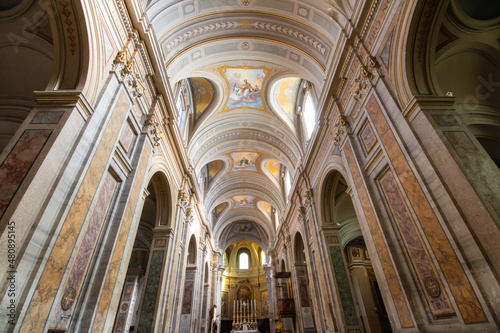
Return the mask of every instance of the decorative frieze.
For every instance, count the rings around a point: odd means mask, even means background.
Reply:
[[[189,204],[189,197],[185,190],[186,189],[180,189],[178,193],[178,205],[183,208],[187,208]]]
[[[160,128],[160,124],[156,121],[156,117],[153,111],[147,115],[145,126],[146,127],[148,132],[151,136],[153,142],[153,146],[155,147],[160,145],[161,136],[162,132]]]
[[[373,56],[367,55],[364,64],[362,62],[359,66],[358,72],[353,80],[353,84],[349,92],[353,97],[355,99],[361,102],[363,102],[372,86],[375,86],[381,76],[381,71],[380,66],[376,60]]]
[[[306,207],[303,205],[301,205],[298,210],[298,219],[299,223],[303,223],[306,219]]]
[[[332,132],[332,138],[335,146],[340,148],[345,140],[350,130],[350,127],[346,117],[344,115],[338,114],[338,115],[333,123]]]
[[[61,11],[65,18],[63,21],[66,25],[66,30],[69,42],[71,54],[75,55],[77,43],[76,29],[73,25],[74,21],[73,20],[73,15],[70,1],[66,0],[59,0],[59,4],[61,7]]]
[[[194,213],[192,208],[191,207],[187,207],[185,213],[186,221],[190,223],[192,223],[194,220]]]
[[[117,55],[113,62],[112,71],[116,73],[120,81],[124,83],[131,94],[135,97],[141,97],[144,93],[145,89],[145,85],[142,80],[136,68],[136,63],[134,58],[129,58],[128,53],[126,49],[122,49]]]
[[[269,31],[282,34],[303,42],[307,44],[324,56],[328,55],[329,48],[320,41],[313,37],[293,27],[257,20],[249,20],[247,21],[229,21],[212,23],[197,27],[183,33],[175,38],[166,45],[166,51],[168,52],[178,45],[182,43],[186,42],[192,38],[216,31],[235,29],[248,29]]]
[[[305,197],[305,203],[307,206],[311,206],[313,202],[313,190],[312,188],[308,188],[305,192],[304,199]]]

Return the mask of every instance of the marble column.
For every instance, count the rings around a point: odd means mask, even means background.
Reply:
[[[377,314],[383,310],[378,306],[378,302],[374,297],[375,293],[372,287],[367,268],[371,267],[369,260],[367,260],[364,249],[352,247],[348,247],[349,265],[350,275],[352,278],[352,284],[357,296],[359,308],[361,316],[365,318],[365,328],[367,333],[382,333],[383,331]]]
[[[176,271],[176,276],[171,286],[174,290],[170,304],[172,309],[170,313],[168,327],[171,332],[178,330],[178,326],[180,322],[180,307],[182,306],[180,298],[183,292],[183,289],[186,266],[186,253],[188,244],[186,244],[187,240],[187,232],[193,221],[192,209],[189,206],[188,196],[185,189],[180,189],[178,197],[178,204],[177,206],[179,214],[179,234],[180,236],[177,242],[179,251],[178,254],[175,267]]]
[[[206,309],[206,291],[204,275],[209,273],[205,269],[205,264],[207,252],[207,246],[204,239],[202,243],[200,240],[199,246],[199,250],[200,254],[198,257],[200,258],[198,266],[199,271],[198,282],[194,299],[197,300],[195,307],[196,307],[194,312],[197,319],[196,323],[195,332],[201,332],[203,326],[204,329],[204,315],[206,315],[206,311],[203,310]]]
[[[416,160],[423,172],[432,175],[437,174],[450,192],[445,195],[438,194],[440,205],[446,207],[445,211],[448,219],[455,221],[452,225],[461,244],[471,244],[463,248],[475,270],[482,271],[491,269],[498,277],[500,273],[500,253],[496,246],[500,241],[500,175],[500,171],[471,131],[459,116],[461,105],[455,105],[455,98],[443,96],[417,96],[409,109],[414,112],[404,112],[413,131],[432,160],[433,169],[428,161]],[[477,244],[486,260],[491,264],[486,264],[484,260],[476,255]],[[491,284],[484,281],[485,290],[490,288]],[[481,279],[488,274],[478,274]],[[496,292],[489,289],[489,295]],[[462,229],[467,229],[469,233],[464,233]]]
[[[275,279],[273,277],[273,273],[274,275],[273,269],[271,265],[264,265],[264,269],[266,273],[266,278],[268,294],[269,313],[269,317],[270,331],[273,332],[275,331],[275,320],[277,319],[275,303],[276,303],[277,299],[275,283]]]
[[[125,282],[119,305],[119,308],[115,322],[113,332],[119,332],[128,333],[131,326],[135,326],[134,319],[134,315],[136,311],[137,304],[139,300],[137,299],[139,288],[141,275],[137,274],[135,275],[126,275]]]
[[[220,315],[222,310],[221,305],[221,299],[223,287],[223,273],[226,267],[226,266],[222,264],[221,260],[219,260],[219,265],[217,269],[217,271],[214,295],[215,300],[214,304],[217,305],[217,310],[214,314],[214,316]],[[219,317],[218,326],[218,332],[220,332],[221,321],[221,317]],[[213,333],[213,325],[211,325],[211,330],[209,331]],[[211,321],[214,319],[212,318],[209,320]]]

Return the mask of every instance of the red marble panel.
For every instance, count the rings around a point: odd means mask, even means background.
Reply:
[[[124,332],[126,319],[126,314],[122,313],[118,315],[119,316],[116,327],[116,332]]]
[[[150,145],[146,145],[141,156],[141,161],[137,169],[137,175],[140,175],[134,181],[129,200],[117,239],[119,240],[114,247],[112,258],[109,265],[105,281],[103,285],[101,297],[99,301],[98,310],[95,317],[92,332],[103,332],[108,313],[107,311],[111,305],[112,295],[122,288],[123,282],[119,281],[118,274],[120,270],[126,269],[126,263],[123,263],[123,255],[127,242],[130,237],[135,237],[135,233],[131,231],[133,218],[134,218],[139,199],[142,193],[142,187],[148,184],[144,184],[152,149]],[[132,293],[132,301],[136,297],[136,293]]]
[[[125,151],[126,152],[128,152],[135,136],[130,126],[127,121],[120,138],[120,143]]]
[[[419,233],[415,226],[414,222],[402,198],[392,173],[388,170],[379,181],[391,209],[393,215],[411,258],[413,265],[423,289],[426,290],[426,298],[430,305],[432,313],[436,316],[455,314],[449,303],[447,296],[441,285],[441,281],[435,271],[435,268],[419,236]]]
[[[182,305],[182,314],[190,314],[191,312],[192,301],[193,291],[193,281],[186,281],[185,283],[185,287]]]
[[[89,263],[95,248],[96,242],[100,233],[102,225],[106,216],[114,193],[117,186],[117,181],[108,173],[107,173],[96,203],[88,223],[88,225],[77,253],[76,255],[67,281],[64,290],[70,288],[74,288],[78,294]],[[63,316],[60,309],[61,314],[55,316],[56,321]],[[68,310],[71,310],[71,305]]]
[[[369,153],[372,149],[377,141],[377,140],[373,132],[371,125],[367,122],[360,134],[362,141],[367,152]]]
[[[83,225],[97,190],[97,186],[105,173],[110,154],[114,151],[115,141],[118,136],[130,104],[126,94],[122,93],[118,98],[115,109],[99,143],[95,154],[81,184],[53,247],[33,296],[25,313],[25,318],[19,331],[42,332],[47,324],[49,314],[52,308],[57,306],[54,299],[61,288],[63,281],[63,276],[66,271],[78,237],[82,231]],[[111,297],[112,293],[103,292],[101,297]],[[107,313],[108,306],[96,314]],[[101,328],[92,332],[103,332]],[[150,159],[145,159],[146,164]]]
[[[414,327],[412,317],[404,296],[403,291],[386,245],[381,231],[378,225],[374,210],[371,204],[367,189],[365,188],[362,176],[357,164],[349,140],[344,147],[344,151],[348,166],[354,182],[354,187],[359,197],[360,202],[363,208],[365,217],[385,276],[396,310],[398,317],[403,328]]]
[[[405,155],[389,125],[375,97],[372,95],[367,104],[366,107],[374,125],[374,130],[377,132],[397,175],[400,180],[408,199],[416,214],[419,222],[444,274],[464,321],[468,323],[483,322],[487,321],[486,316],[468,279],[447,237],[418,181],[406,159]]]
[[[304,307],[308,307],[310,306],[309,301],[307,287],[307,282],[306,278],[299,278],[299,284],[300,298],[301,306]]]
[[[25,130],[5,160],[0,167],[0,218],[2,217],[21,184],[28,173],[34,162],[51,134],[52,130]]]

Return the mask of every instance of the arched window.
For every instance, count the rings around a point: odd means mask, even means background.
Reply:
[[[240,254],[239,261],[239,269],[248,269],[249,267],[249,258],[247,253],[244,252]]]
[[[262,265],[265,265],[266,261],[266,256],[264,251],[262,249],[261,253]]]
[[[291,188],[291,176],[289,171],[287,170],[285,174],[284,175],[285,194],[285,196],[288,200],[288,196],[290,192]]]
[[[189,102],[187,98],[189,92],[186,83],[183,81],[179,81],[179,88],[175,102],[178,115],[177,123],[181,134],[183,134],[187,126],[188,110],[188,106]]]
[[[312,96],[311,92],[307,92],[304,103],[303,116],[303,120],[305,127],[306,137],[308,141],[313,131],[316,124],[316,110]]]

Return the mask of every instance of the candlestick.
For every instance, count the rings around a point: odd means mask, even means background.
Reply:
[[[256,325],[257,321],[256,319],[257,315],[257,304],[255,299],[254,301],[254,322]]]

